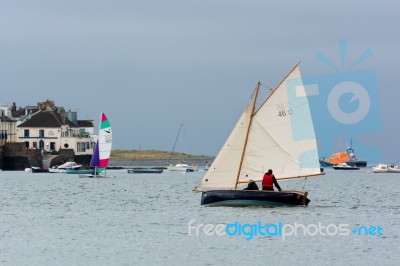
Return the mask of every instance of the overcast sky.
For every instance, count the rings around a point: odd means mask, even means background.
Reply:
[[[301,60],[300,68],[303,76],[340,75],[352,71],[373,70],[377,93],[371,100],[379,109],[379,116],[367,123],[381,126],[367,128],[352,138],[359,156],[372,160],[373,154],[360,154],[364,145],[375,147],[383,157],[374,160],[396,161],[400,159],[399,90],[398,74],[400,67],[399,2],[395,1],[334,1],[188,0],[107,1],[91,0],[68,1],[38,0],[34,1],[0,1],[0,103],[4,105],[16,102],[17,106],[34,105],[39,101],[54,100],[56,105],[78,111],[78,118],[98,120],[101,110],[108,114],[114,133],[113,149],[157,149],[171,151],[180,125],[184,120],[187,145],[185,152],[196,154],[216,155],[242,111],[258,81],[273,88],[293,65]],[[367,49],[370,55],[356,66],[350,67]],[[318,53],[330,59],[336,69],[316,57]],[[332,152],[340,148],[337,141],[332,145],[321,144]],[[340,51],[340,43],[347,42],[345,60]],[[341,139],[344,135],[339,133],[331,139]]]

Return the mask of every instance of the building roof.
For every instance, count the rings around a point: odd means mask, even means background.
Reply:
[[[15,117],[21,117],[25,115],[25,108],[20,108],[20,109],[13,111],[12,116]]]
[[[12,122],[14,121],[7,116],[0,116],[0,121],[5,122]]]
[[[18,126],[19,127],[29,127],[52,128],[61,127],[62,125],[67,125],[70,127],[75,127],[72,122],[70,122],[66,117],[65,119],[65,123],[63,124],[61,116],[57,113],[53,111],[39,111],[33,115],[27,120]]]

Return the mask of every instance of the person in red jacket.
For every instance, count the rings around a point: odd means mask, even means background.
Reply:
[[[275,184],[275,185],[280,192],[281,190],[281,189],[274,175],[273,176],[273,172],[270,168],[267,173],[264,174],[262,184],[262,190],[265,190],[274,191],[273,185]]]

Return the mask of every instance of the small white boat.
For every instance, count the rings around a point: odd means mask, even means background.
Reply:
[[[197,167],[190,166],[187,164],[181,163],[179,163],[175,165],[170,164],[172,165],[167,166],[167,170],[172,171],[190,172],[193,172],[198,170]]]
[[[388,173],[389,171],[388,165],[384,164],[378,164],[377,166],[373,167],[372,168],[374,173]]]
[[[387,167],[389,168],[388,169],[390,173],[400,173],[400,166],[398,165],[391,165]]]
[[[393,164],[389,166],[390,165],[384,164],[378,164],[377,166],[373,167],[373,172],[376,173],[400,173],[400,167],[399,165],[395,165]]]
[[[54,166],[51,168],[49,168],[49,172],[54,173],[66,173],[66,170],[69,169],[75,170],[79,170],[82,165],[78,165],[77,163],[73,162],[67,162],[63,164],[58,166]]]
[[[336,170],[360,170],[360,168],[355,166],[348,165],[348,164],[344,162],[345,163],[341,163],[333,166],[333,169]]]

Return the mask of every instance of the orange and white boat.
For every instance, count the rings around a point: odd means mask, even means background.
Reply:
[[[331,157],[327,157],[320,159],[320,162],[321,166],[331,166],[338,165],[342,163],[345,163],[350,166],[361,167],[366,167],[367,165],[367,161],[363,160],[358,160],[358,159],[355,154],[354,150],[352,146],[352,140],[350,143],[350,147],[345,151],[338,152],[333,154]]]

